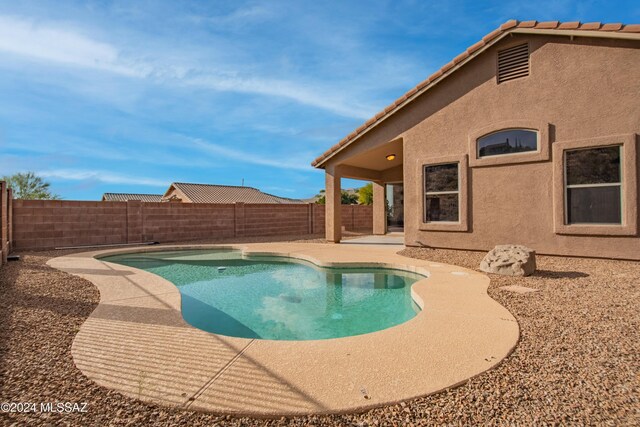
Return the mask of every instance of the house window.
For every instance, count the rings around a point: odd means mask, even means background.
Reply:
[[[538,151],[538,131],[527,129],[507,129],[485,135],[477,139],[477,158],[531,152]]]
[[[460,190],[459,179],[459,163],[448,163],[444,164],[424,166],[425,194],[425,222],[459,222],[459,194]]]
[[[571,150],[565,151],[565,212],[567,224],[622,224],[621,171],[621,146],[602,147]]]

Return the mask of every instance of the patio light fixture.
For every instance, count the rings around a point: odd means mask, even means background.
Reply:
[[[386,157],[387,160],[390,161],[394,160],[396,157],[396,155],[394,154],[388,154]]]

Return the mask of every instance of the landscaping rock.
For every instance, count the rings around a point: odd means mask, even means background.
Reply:
[[[510,276],[529,276],[536,270],[535,251],[522,245],[498,245],[488,253],[480,263],[480,269],[485,272]]]

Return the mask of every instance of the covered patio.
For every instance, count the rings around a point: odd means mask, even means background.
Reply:
[[[403,190],[403,141],[401,137],[391,141],[375,145],[365,144],[351,145],[347,151],[339,149],[317,160],[314,166],[325,169],[326,195],[326,239],[331,242],[338,243],[342,240],[341,207],[341,178],[347,178],[370,181],[373,185],[373,235],[384,235],[390,232],[397,234],[403,231],[404,218],[403,207],[404,203]]]

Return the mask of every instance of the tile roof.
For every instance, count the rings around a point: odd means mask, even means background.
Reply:
[[[423,93],[436,83],[447,77],[454,68],[462,63],[466,62],[486,48],[495,43],[508,33],[514,33],[539,32],[543,34],[551,32],[555,34],[578,35],[582,32],[586,36],[625,38],[635,38],[640,39],[640,24],[632,24],[589,22],[591,23],[549,21],[543,22],[509,20],[496,29],[486,35],[479,41],[468,48],[463,52],[426,79],[417,85],[344,138],[312,162],[312,166],[321,167],[324,162],[338,151],[355,140],[392,114],[398,111]]]
[[[147,194],[125,193],[104,193],[102,197],[102,201],[118,201],[139,200],[145,202],[162,202],[162,194]]]
[[[281,197],[262,192],[254,187],[219,185],[186,183],[172,183],[169,190],[174,187],[184,194],[192,203],[233,203],[237,202],[250,203],[285,204],[290,204],[305,203],[301,200]]]

